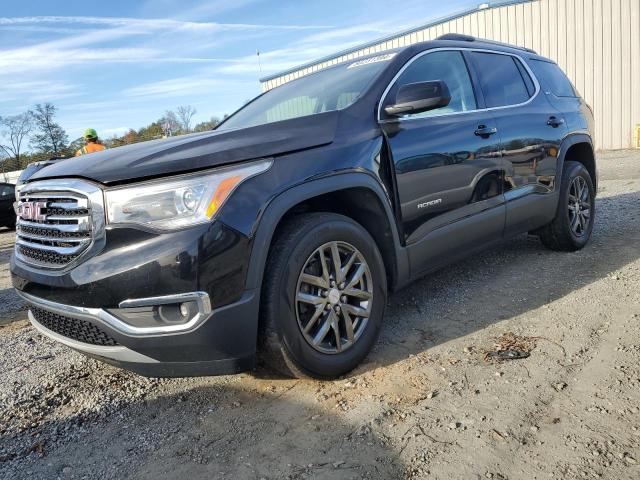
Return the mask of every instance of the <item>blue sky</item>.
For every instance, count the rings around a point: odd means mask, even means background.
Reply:
[[[387,0],[325,0],[321,1],[257,0],[171,0],[124,1],[3,0],[0,15],[0,116],[17,114],[40,102],[50,101],[59,108],[58,120],[68,132],[70,139],[77,138],[86,127],[93,127],[104,137],[141,127],[162,116],[166,110],[189,104],[197,109],[196,122],[229,113],[260,92],[258,78],[323,56],[478,4],[481,0],[406,0],[398,2]],[[258,71],[257,49],[261,52],[262,74]]]

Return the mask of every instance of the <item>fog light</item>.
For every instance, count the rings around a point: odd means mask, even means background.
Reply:
[[[105,309],[108,313],[125,324],[125,329],[134,330],[138,333],[169,333],[182,331],[192,328],[208,317],[211,312],[211,307],[208,295],[202,291],[169,296],[127,300],[120,302],[118,308]]]

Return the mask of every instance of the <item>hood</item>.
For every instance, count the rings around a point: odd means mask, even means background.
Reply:
[[[211,131],[129,145],[66,160],[49,166],[35,173],[29,180],[77,177],[89,179],[105,184],[118,184],[140,179],[183,173],[306,149],[331,143],[335,136],[339,111],[334,111],[242,129]]]
[[[65,160],[65,158],[52,158],[45,161],[34,162],[27,165],[20,175],[16,183],[21,184],[27,182],[34,174],[48,166],[61,161]]]

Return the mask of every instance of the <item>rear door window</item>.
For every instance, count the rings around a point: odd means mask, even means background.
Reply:
[[[510,55],[488,53],[482,52],[471,52],[485,98],[487,108],[507,106],[524,103],[531,98],[535,91],[532,80],[516,58]]]
[[[576,93],[574,87],[559,66],[554,63],[540,60],[532,60],[530,63],[531,68],[545,88],[558,97],[575,97]]]

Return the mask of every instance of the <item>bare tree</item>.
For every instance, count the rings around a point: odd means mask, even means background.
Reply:
[[[179,134],[181,128],[181,124],[175,112],[168,110],[162,118],[158,120],[158,124],[159,123],[165,136],[168,137]]]
[[[196,109],[190,105],[180,106],[177,109],[177,115],[182,128],[185,133],[191,132],[191,124],[193,116],[196,114]]]
[[[67,148],[68,138],[66,132],[59,124],[54,121],[54,116],[56,112],[56,107],[49,103],[35,105],[35,109],[32,113],[34,120],[37,132],[32,139],[32,143],[36,148],[42,152],[57,155],[63,154]]]
[[[0,118],[0,135],[5,140],[0,147],[9,157],[14,159],[15,167],[19,169],[23,142],[33,128],[33,118],[29,111],[21,114],[7,117]]]

